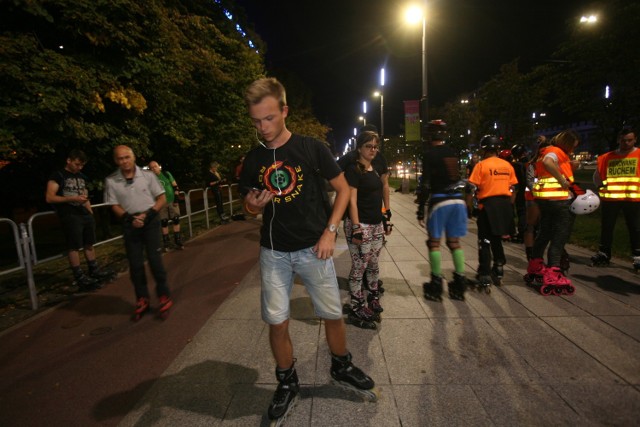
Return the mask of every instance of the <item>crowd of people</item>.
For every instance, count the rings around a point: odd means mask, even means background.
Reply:
[[[579,135],[572,130],[561,131],[548,141],[543,135],[537,138],[535,152],[530,156],[525,146],[517,144],[509,149],[495,136],[487,135],[480,140],[480,149],[466,167],[467,176],[466,195],[469,217],[477,217],[478,233],[478,265],[475,284],[488,290],[492,283],[500,283],[503,273],[503,265],[507,262],[502,245],[505,240],[524,245],[524,251],[528,264],[525,280],[545,295],[574,294],[575,287],[567,276],[569,257],[565,249],[571,234],[576,215],[591,213],[602,205],[600,249],[591,259],[591,266],[609,265],[615,225],[618,216],[622,211],[629,237],[632,266],[636,271],[640,270],[640,154],[634,128],[625,128],[619,132],[616,149],[599,156],[593,180],[599,196],[589,190],[584,190],[575,182],[574,171],[580,167],[577,160],[572,159],[573,150],[579,145]],[[425,297],[432,299],[434,291],[439,298],[442,289],[438,285],[440,261],[431,260],[432,282],[425,284]],[[424,176],[428,175],[436,152],[424,152]],[[423,222],[425,197],[419,197],[418,221]],[[418,195],[430,193],[428,179],[424,181]],[[431,132],[429,136],[432,141],[441,139],[440,134]],[[430,209],[430,213],[436,214],[438,209]]]
[[[246,211],[262,214],[260,245],[261,315],[269,330],[269,342],[275,363],[276,389],[268,413],[270,420],[284,419],[298,397],[300,387],[289,326],[291,293],[295,276],[299,276],[309,294],[317,316],[323,320],[331,361],[330,374],[334,382],[374,401],[377,397],[374,380],[354,364],[347,343],[345,322],[364,329],[377,329],[383,309],[379,259],[385,240],[392,232],[388,165],[381,152],[382,138],[371,125],[360,130],[354,149],[336,162],[324,142],[291,132],[285,123],[289,113],[285,88],[273,77],[255,80],[245,91],[245,102],[259,145],[237,160],[231,179],[238,183]],[[447,124],[437,119],[427,125],[429,145],[423,155],[423,174],[418,196],[417,222],[426,229],[431,281],[423,283],[424,298],[441,302],[443,293],[442,240],[451,253],[454,269],[448,288],[449,298],[464,301],[466,289],[471,282],[489,290],[492,283],[499,284],[507,261],[503,246],[504,235],[511,235],[513,242],[524,244],[528,280],[544,294],[571,294],[576,290],[567,276],[564,251],[576,214],[592,212],[598,205],[598,198],[575,185],[571,154],[580,141],[576,133],[567,129],[548,141],[540,137],[534,156],[519,144],[506,151],[500,139],[487,134],[463,177],[458,155],[448,143]],[[148,163],[148,170],[137,165],[134,150],[121,144],[112,150],[117,169],[105,179],[104,201],[123,224],[124,244],[136,301],[133,319],[139,319],[151,306],[145,267],[145,253],[154,279],[160,314],[165,314],[173,304],[162,254],[172,247],[168,229],[171,223],[175,248],[184,247],[180,229],[179,187],[174,177],[156,161]],[[629,233],[633,266],[640,270],[640,156],[634,131],[626,128],[619,136],[619,148],[599,157],[594,179],[602,201],[602,233],[599,252],[591,259],[596,266],[610,262],[614,226],[619,212],[623,212]],[[89,291],[113,273],[98,266],[95,251],[95,225],[87,190],[87,178],[81,171],[88,159],[76,149],[69,153],[64,170],[53,173],[47,185],[46,200],[55,206],[66,234],[69,263],[78,286]],[[342,221],[350,256],[349,302],[342,305],[333,259],[338,230]],[[478,264],[475,280],[467,278],[464,253],[459,239],[466,235],[469,219],[478,221]],[[205,180],[214,197],[222,223],[230,220],[224,211],[220,187],[227,182],[219,172],[219,163],[213,160]],[[81,267],[79,250],[83,248],[88,267],[86,274]],[[336,195],[331,204],[326,196],[327,182]]]

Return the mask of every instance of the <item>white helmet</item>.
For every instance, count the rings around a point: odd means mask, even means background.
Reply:
[[[598,196],[590,190],[588,188],[584,194],[575,198],[571,205],[571,212],[577,215],[581,215],[588,214],[594,212],[598,208],[600,204],[600,200]]]

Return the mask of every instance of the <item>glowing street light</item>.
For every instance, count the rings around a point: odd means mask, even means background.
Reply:
[[[597,23],[598,19],[597,15],[595,15],[591,14],[593,15],[583,16],[580,19],[580,23],[591,24]]]

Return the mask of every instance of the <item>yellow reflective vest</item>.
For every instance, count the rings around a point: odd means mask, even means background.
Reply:
[[[626,154],[621,154],[614,151],[609,152],[602,155],[598,158],[598,171],[603,183],[599,190],[600,199],[608,201],[640,201],[640,149],[636,148],[631,152]]]
[[[532,191],[534,198],[550,200],[565,200],[569,198],[570,194],[569,190],[563,189],[561,185],[547,170],[542,161],[546,154],[551,153],[555,153],[558,159],[558,165],[562,174],[569,182],[573,182],[573,172],[568,155],[560,148],[554,146],[550,146],[543,149],[540,154],[539,159],[535,164],[535,169],[536,181],[533,187]]]

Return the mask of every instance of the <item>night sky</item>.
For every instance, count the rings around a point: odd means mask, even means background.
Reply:
[[[367,123],[380,124],[380,102],[372,95],[379,85],[380,68],[385,67],[386,80],[384,90],[385,135],[397,134],[403,121],[403,100],[419,99],[421,94],[421,25],[410,26],[402,20],[401,11],[405,2],[385,0],[320,0],[316,1],[292,0],[239,0],[258,33],[267,44],[266,60],[269,68],[286,70],[293,73],[311,89],[314,112],[321,121],[334,129],[333,137],[339,145],[353,135],[353,128],[363,124],[357,120],[362,113],[362,101],[367,101]],[[500,65],[519,57],[523,71],[549,60],[551,54],[566,37],[569,23],[575,26],[580,16],[593,11],[589,0],[430,0],[427,21],[427,55],[428,97],[430,106],[441,106],[448,101],[457,101],[499,72]]]

